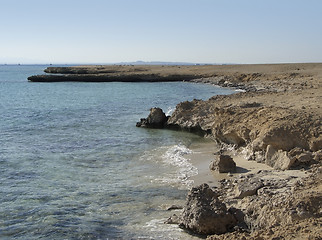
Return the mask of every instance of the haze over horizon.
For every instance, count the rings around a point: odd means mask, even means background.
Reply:
[[[0,64],[70,64],[74,63],[83,64],[96,64],[143,61],[148,62],[158,61],[163,62],[216,63],[269,63],[322,62],[322,17],[320,13],[322,8],[322,1],[316,0],[285,0],[281,1],[273,0],[265,2],[253,0],[245,1],[189,0],[166,0],[162,1],[146,0],[95,0],[91,1],[73,0],[66,1],[58,0],[54,2],[46,0],[0,0],[1,5],[0,14],[0,29],[2,36],[0,40]]]

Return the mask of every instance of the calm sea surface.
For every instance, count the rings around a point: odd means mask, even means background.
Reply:
[[[183,202],[191,182],[189,178],[198,172],[183,155],[189,152],[189,144],[204,140],[192,134],[173,131],[136,128],[135,124],[141,118],[147,116],[151,107],[160,107],[170,114],[178,102],[195,99],[206,99],[217,94],[230,94],[234,91],[207,85],[188,83],[62,83],[31,83],[26,81],[28,76],[42,73],[47,66],[0,66],[0,239],[188,239],[188,235],[176,226],[162,224],[172,213],[165,210],[166,206]]]

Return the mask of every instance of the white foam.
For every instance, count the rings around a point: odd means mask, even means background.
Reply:
[[[175,168],[175,171],[170,171],[171,174],[168,174],[168,176],[162,176],[164,177],[158,179],[159,181],[171,183],[173,184],[178,183],[183,184],[184,188],[191,187],[193,184],[193,180],[189,179],[190,178],[198,174],[198,172],[197,168],[193,166],[188,158],[184,157],[186,155],[192,153],[192,151],[185,146],[180,144],[180,145],[171,146],[167,150],[162,156],[163,163],[169,166],[170,167],[175,167],[171,169],[174,170]]]
[[[190,235],[187,233],[176,224],[164,224],[165,221],[168,217],[165,218],[163,218],[153,219],[148,221],[139,226],[135,226],[139,228],[137,229],[133,229],[137,232],[139,232],[137,238],[135,239],[159,239],[180,240],[196,240],[200,239],[200,238]]]
[[[174,113],[175,107],[168,107],[167,111],[166,111],[165,115],[168,116],[172,115],[173,111]]]
[[[235,92],[246,92],[246,90],[242,89],[235,89]]]
[[[146,152],[140,157],[141,161],[146,161],[148,165],[154,166],[154,169],[145,169],[149,175],[145,177],[148,178],[152,181],[150,182],[169,185],[174,185],[181,189],[187,189],[193,186],[194,181],[189,178],[198,174],[197,168],[192,165],[189,158],[185,156],[193,152],[190,149],[180,143],[179,145],[167,146],[163,146]]]
[[[182,157],[185,155],[192,153],[192,151],[188,148],[185,146],[181,144],[177,145],[176,145],[169,147],[167,151],[163,154],[164,162],[168,163],[172,165],[179,166],[186,166],[188,162],[186,158]]]

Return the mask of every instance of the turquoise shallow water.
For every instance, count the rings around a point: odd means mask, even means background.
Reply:
[[[159,106],[170,113],[178,102],[195,98],[206,99],[217,94],[232,94],[232,90],[219,88],[209,85],[186,83],[31,83],[26,80],[28,76],[42,73],[46,66],[0,66],[0,233],[0,239],[184,239],[188,236],[175,226],[164,225],[163,221],[171,214],[163,209],[165,205],[183,201],[190,183],[188,177],[197,173],[191,164],[182,158],[191,143],[204,140],[197,136],[182,132],[136,128],[135,124],[140,118],[148,116],[149,108]]]

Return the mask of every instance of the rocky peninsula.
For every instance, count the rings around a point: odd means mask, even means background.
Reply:
[[[170,66],[166,65],[162,66],[146,65],[107,65],[97,66],[92,65],[88,66],[58,67],[48,67],[44,72],[48,74],[38,75],[28,77],[28,80],[32,82],[60,82],[65,81],[88,82],[157,82],[164,81],[162,82],[177,81],[187,81],[205,76],[211,76],[204,73],[198,73],[197,68],[192,66]]]
[[[152,108],[149,116],[138,123],[138,127],[166,128],[193,132],[212,139],[223,148],[212,157],[221,161],[225,159],[232,161],[232,148],[247,161],[266,164],[270,169],[260,169],[254,173],[247,172],[240,174],[229,173],[226,178],[220,181],[220,187],[215,187],[204,184],[195,187],[189,192],[185,206],[179,216],[173,214],[167,222],[177,224],[183,228],[211,239],[322,239],[322,218],[322,188],[321,181],[322,169],[321,165],[322,159],[322,63],[308,63],[306,64],[270,64],[248,65],[154,66],[122,66],[118,65],[102,66],[83,66],[58,68],[52,67],[46,69],[46,75],[32,76],[27,79],[31,81],[53,82],[58,81],[80,81],[93,82],[100,81],[188,81],[241,89],[241,93],[225,96],[215,96],[206,101],[200,100],[179,103],[171,116],[165,116],[161,109]],[[212,164],[211,168],[215,171],[219,166]],[[234,167],[240,166],[237,160]]]

